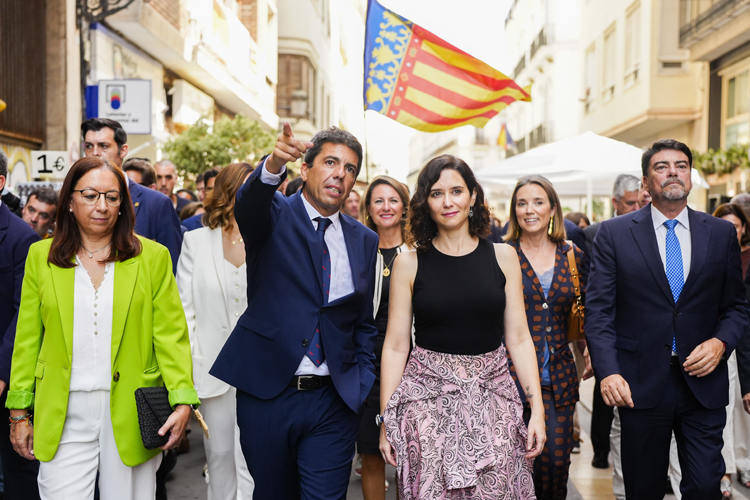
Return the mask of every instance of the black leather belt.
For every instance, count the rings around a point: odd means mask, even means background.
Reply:
[[[680,360],[681,359],[677,356],[672,356],[670,360],[670,364],[678,366],[681,365]]]
[[[314,390],[331,384],[331,376],[303,375],[299,376],[294,376],[288,386],[288,387],[297,389],[298,390]]]

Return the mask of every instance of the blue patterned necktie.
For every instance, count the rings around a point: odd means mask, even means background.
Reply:
[[[317,227],[316,234],[323,250],[322,260],[321,265],[322,265],[323,287],[324,303],[328,304],[328,299],[330,291],[331,273],[331,260],[329,251],[325,241],[325,232],[332,223],[330,219],[322,217],[316,217]],[[325,354],[322,347],[322,342],[320,332],[320,324],[318,324],[306,354],[316,367],[320,366],[325,360]]]
[[[680,244],[675,232],[675,227],[679,222],[676,220],[666,220],[663,225],[667,228],[666,243],[666,274],[673,296],[675,303],[677,303],[684,284],[684,272],[681,248]],[[676,337],[673,337],[672,344],[672,348],[673,352],[677,353]]]

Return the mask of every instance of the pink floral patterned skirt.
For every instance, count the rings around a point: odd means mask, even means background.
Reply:
[[[535,499],[532,475],[532,461],[525,457],[527,433],[522,417],[523,410],[515,384],[509,373],[505,347],[501,346],[497,350],[479,355],[462,355],[446,354],[415,347],[406,366],[401,383],[391,398],[384,413],[386,435],[397,454],[399,489],[402,500],[474,499],[499,500]]]

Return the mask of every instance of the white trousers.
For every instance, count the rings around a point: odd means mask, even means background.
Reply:
[[[88,392],[74,391],[69,394],[68,408],[59,447],[53,459],[48,462],[41,462],[38,477],[39,492],[42,500],[93,499],[97,472],[99,472],[99,487],[101,500],[142,500],[155,498],[156,484],[155,475],[161,461],[161,455],[135,467],[129,467],[123,464],[118,452],[113,433],[110,411],[110,391],[96,391]]]
[[[236,422],[236,389],[232,386],[225,394],[216,397],[201,399],[201,412],[210,432],[210,439],[204,439],[204,447],[208,464],[208,500],[251,500],[254,488],[254,482],[247,467],[245,459],[240,446],[239,435],[239,429]]]

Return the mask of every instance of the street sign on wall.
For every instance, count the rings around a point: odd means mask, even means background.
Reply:
[[[32,178],[64,179],[70,169],[69,154],[67,151],[43,151],[31,151],[31,156]]]
[[[119,122],[128,134],[151,134],[151,109],[152,97],[150,80],[99,80],[98,85],[98,117],[111,119]]]

